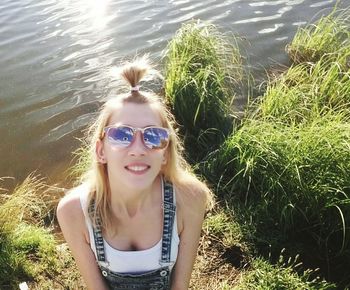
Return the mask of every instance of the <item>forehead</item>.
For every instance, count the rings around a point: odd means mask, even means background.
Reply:
[[[115,108],[109,120],[108,125],[123,124],[132,126],[136,127],[155,126],[162,126],[162,122],[159,114],[156,108],[150,104],[123,103],[122,103],[117,107]]]

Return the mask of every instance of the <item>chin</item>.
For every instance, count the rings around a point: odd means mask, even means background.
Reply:
[[[148,172],[143,174],[139,174],[139,173],[136,174],[127,172],[127,176],[124,180],[124,182],[128,184],[128,187],[138,189],[144,189],[151,186],[159,174],[159,172],[157,173]]]

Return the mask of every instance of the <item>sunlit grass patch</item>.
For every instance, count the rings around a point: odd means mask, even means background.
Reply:
[[[306,290],[325,290],[336,289],[336,286],[321,279],[316,275],[315,271],[309,270],[303,270],[300,268],[301,264],[296,260],[298,258],[285,260],[281,254],[279,261],[275,265],[266,260],[258,257],[253,259],[251,268],[241,274],[241,278],[238,282],[236,286],[230,289],[237,290],[263,290],[267,289],[272,290],[287,290],[291,289]]]
[[[2,285],[12,285],[15,289],[14,285],[24,279],[28,279],[30,280],[46,271],[49,271],[54,268],[55,258],[55,247],[56,245],[53,236],[45,229],[20,223],[15,229],[15,231],[10,234],[4,248],[2,259],[3,259],[2,267],[7,269],[2,269],[2,271],[6,275],[1,277]],[[0,235],[4,237],[4,233]]]
[[[21,185],[17,186],[13,192],[1,195],[0,210],[0,289],[18,289],[18,285],[22,282],[27,282],[31,289],[69,289],[72,279],[76,274],[76,267],[71,256],[68,251],[62,252],[52,232],[51,221],[52,223],[52,209],[56,207],[57,200],[57,192],[45,184],[43,180],[31,174]],[[64,274],[64,278],[59,276]],[[71,284],[77,286],[76,283]]]
[[[44,218],[48,213],[50,209],[48,205],[45,201],[45,198],[48,199],[48,188],[44,183],[42,179],[30,175],[20,186],[17,186],[11,194],[4,194],[0,195],[0,219],[2,222],[0,226],[0,231],[8,230],[10,231],[17,226],[19,222],[26,221],[35,224],[42,224]]]
[[[300,197],[306,199],[309,206],[314,205],[309,203],[317,197],[317,202],[333,201],[337,199],[341,200],[347,198],[350,188],[349,176],[347,172],[350,168],[350,124],[337,122],[337,120],[321,119],[307,126],[285,126],[281,124],[253,120],[249,121],[230,137],[222,147],[219,156],[221,163],[226,167],[226,181],[223,189],[232,193],[241,194],[244,199],[253,199],[257,198],[272,199],[279,196],[289,199],[294,196],[298,201]]]
[[[211,165],[211,179],[221,180],[220,192],[226,197],[238,195],[243,202],[255,208],[256,214],[254,218],[257,224],[266,231],[266,235],[276,230],[281,247],[282,240],[300,241],[304,239],[307,243],[303,245],[305,254],[313,254],[313,260],[323,263],[323,272],[331,271],[328,267],[332,269],[334,275],[347,275],[346,266],[350,252],[350,231],[348,226],[350,222],[350,155],[350,124],[330,118],[315,121],[307,126],[287,126],[281,123],[277,123],[254,120],[246,120],[243,126],[229,138],[213,158]],[[346,264],[339,265],[340,259]],[[220,171],[216,168],[225,169]]]
[[[167,100],[178,122],[182,127],[182,133],[185,139],[185,146],[190,158],[197,161],[213,148],[217,147],[232,130],[231,106],[235,93],[243,76],[242,62],[237,43],[237,38],[225,36],[219,32],[214,25],[201,22],[192,22],[182,25],[168,45],[165,57],[165,90]]]
[[[340,116],[344,121],[348,121],[350,116],[350,73],[342,71],[341,66],[336,62],[321,60],[314,64],[302,64],[292,67],[277,79],[271,82],[266,91],[257,105],[258,117],[267,120],[291,124],[306,123],[330,114]]]
[[[331,14],[323,17],[314,24],[309,24],[304,27],[299,28],[290,45],[288,45],[287,50],[291,58],[294,63],[311,62],[316,62],[323,57],[340,62],[343,68],[349,68],[350,64],[350,22],[349,9],[342,11],[335,8]]]
[[[246,226],[242,225],[238,222],[238,217],[232,208],[217,206],[215,210],[209,213],[205,219],[202,231],[198,254],[191,281],[191,289],[208,289],[212,290],[231,289],[235,284],[241,270],[248,267],[251,254],[251,250],[246,240],[246,235],[249,230]]]

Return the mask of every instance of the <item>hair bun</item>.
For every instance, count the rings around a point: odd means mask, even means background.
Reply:
[[[147,57],[141,57],[143,58],[138,58],[131,62],[129,62],[122,66],[120,75],[130,86],[131,87],[131,91],[139,91],[139,87],[138,85],[145,75],[147,75],[150,69],[150,67],[149,62]]]

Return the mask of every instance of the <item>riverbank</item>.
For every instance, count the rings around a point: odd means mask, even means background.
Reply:
[[[192,289],[343,289],[350,286],[350,241],[349,237],[350,207],[350,153],[350,99],[350,50],[349,11],[335,11],[317,24],[300,29],[288,49],[291,59],[291,67],[277,76],[271,76],[263,94],[249,103],[244,118],[236,118],[232,107],[233,99],[245,89],[253,85],[240,53],[238,38],[224,36],[212,25],[198,22],[186,23],[176,34],[168,46],[165,59],[165,90],[168,104],[177,119],[189,159],[197,171],[212,187],[217,196],[217,206],[205,219],[198,257],[193,274]],[[1,266],[0,289],[18,289],[18,283],[26,281],[32,289],[81,289],[83,285],[67,248],[52,234],[55,222],[54,212],[58,199],[64,194],[62,190],[48,186],[41,180],[31,176],[11,194],[1,196],[0,205]],[[75,174],[79,173],[87,162],[83,148],[80,152],[81,159],[75,167]]]
[[[276,76],[270,76],[264,94],[256,97],[248,104],[245,116],[241,119],[236,118],[230,105],[241,88],[248,87],[244,82],[251,79],[249,75],[243,68],[239,53],[239,40],[218,36],[210,25],[205,27],[195,23],[182,28],[169,46],[167,66],[170,75],[185,75],[174,80],[166,75],[166,94],[185,137],[186,152],[198,152],[191,156],[199,173],[215,188],[219,202],[239,214],[230,219],[247,228],[237,245],[246,244],[249,251],[240,250],[251,260],[249,269],[242,277],[243,285],[234,283],[230,285],[239,289],[268,289],[287,289],[334,289],[333,281],[341,288],[348,285],[347,263],[349,250],[347,220],[349,188],[348,170],[350,166],[348,149],[349,140],[349,84],[348,63],[344,62],[348,55],[349,41],[348,11],[335,11],[329,16],[321,19],[319,23],[321,27],[333,25],[330,30],[317,29],[318,24],[300,30],[288,49],[293,56],[290,68]],[[327,33],[327,42],[315,41],[324,39],[323,33]],[[185,106],[188,98],[192,106]],[[296,57],[297,52],[305,58]],[[313,269],[319,268],[317,275]],[[321,278],[313,280],[318,274]],[[205,40],[198,40],[202,36]]]

